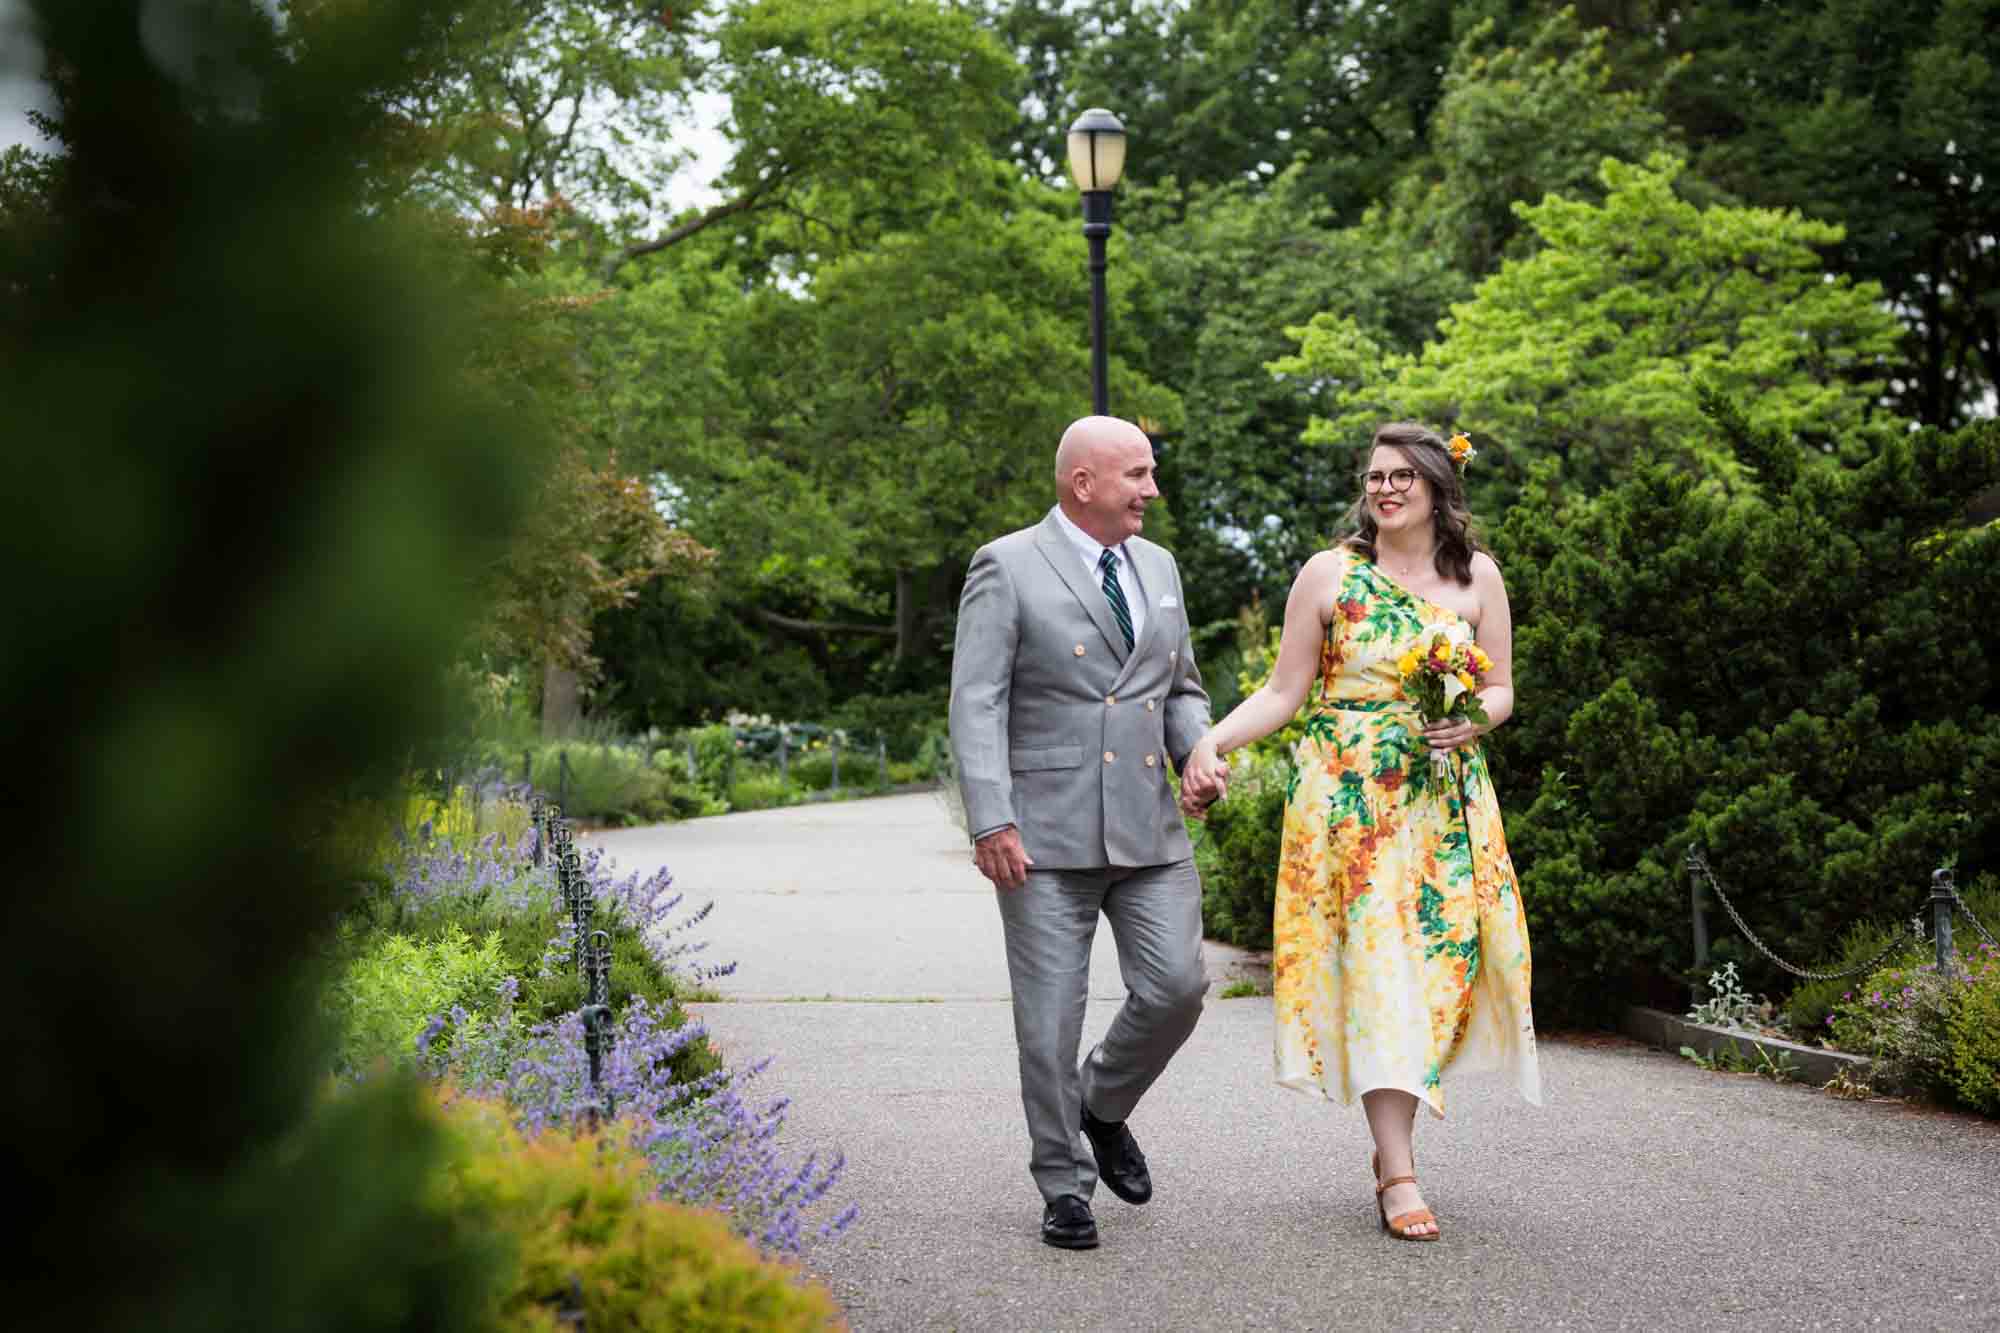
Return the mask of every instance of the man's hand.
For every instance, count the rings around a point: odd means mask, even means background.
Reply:
[[[1226,790],[1210,797],[1197,796],[1184,785],[1180,797],[1180,807],[1185,817],[1196,821],[1204,820],[1211,806],[1225,794]]]
[[[1027,868],[1035,863],[1026,855],[1017,827],[1009,825],[983,836],[975,842],[974,859],[979,871],[1000,889],[1018,889],[1025,884]]]
[[[1190,753],[1182,770],[1181,804],[1185,813],[1194,818],[1203,818],[1208,806],[1225,797],[1230,770],[1228,764],[1219,758],[1211,739],[1205,736]]]

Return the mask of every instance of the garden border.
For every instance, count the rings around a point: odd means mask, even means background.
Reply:
[[[1683,1046],[1692,1048],[1709,1059],[1723,1046],[1735,1045],[1741,1055],[1744,1044],[1761,1048],[1775,1061],[1781,1054],[1789,1057],[1801,1081],[1822,1086],[1844,1072],[1854,1082],[1865,1082],[1871,1062],[1865,1057],[1808,1046],[1739,1030],[1702,1025],[1652,1008],[1633,1006],[1626,1009],[1620,1026],[1626,1035],[1667,1051],[1678,1052]]]

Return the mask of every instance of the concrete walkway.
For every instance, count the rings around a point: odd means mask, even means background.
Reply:
[[[1098,1192],[1101,1250],[1067,1254],[1039,1244],[1039,1200],[1028,1177],[998,913],[941,801],[920,795],[748,814],[590,836],[628,870],[668,865],[691,903],[718,902],[702,932],[714,957],[742,964],[699,1014],[735,1059],[774,1055],[765,1090],[792,1098],[786,1145],[847,1154],[839,1199],[860,1202],[861,1221],[810,1257],[858,1330],[1565,1329],[2000,1329],[2000,1125],[1970,1117],[1834,1099],[1813,1090],[1711,1072],[1620,1040],[1543,1040],[1546,1107],[1536,1110],[1496,1083],[1452,1083],[1452,1119],[1419,1126],[1419,1165],[1446,1238],[1434,1246],[1393,1243],[1376,1228],[1360,1113],[1272,1086],[1269,998],[1211,999],[1197,1032],[1131,1121],[1154,1169],[1156,1199],[1138,1209]],[[1103,1031],[1122,996],[1107,931],[1100,931],[1086,1043]],[[1241,955],[1210,944],[1211,976],[1235,972]]]

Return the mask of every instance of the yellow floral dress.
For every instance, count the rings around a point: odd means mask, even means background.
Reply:
[[[1285,816],[1274,920],[1275,1062],[1277,1082],[1348,1103],[1368,1090],[1400,1088],[1444,1115],[1441,1078],[1446,1070],[1497,1069],[1510,1074],[1524,1099],[1541,1104],[1530,999],[1530,953],[1523,911],[1487,762],[1477,745],[1455,752],[1444,768],[1433,767],[1415,707],[1402,696],[1396,661],[1406,650],[1441,630],[1461,642],[1473,632],[1462,616],[1404,590],[1358,552],[1344,549],[1336,608],[1323,645],[1318,689],[1297,747]]]

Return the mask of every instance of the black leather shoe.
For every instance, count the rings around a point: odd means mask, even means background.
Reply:
[[[1046,1204],[1041,1230],[1042,1239],[1047,1245],[1068,1249],[1089,1249],[1099,1246],[1099,1233],[1088,1203],[1078,1195],[1063,1195]]]
[[[1124,1122],[1111,1123],[1097,1120],[1085,1105],[1082,1109],[1082,1128],[1093,1149],[1100,1179],[1118,1197],[1131,1204],[1145,1204],[1152,1196],[1152,1185],[1145,1158]]]
[[[1048,1207],[1042,1210],[1042,1245],[1053,1245],[1058,1249],[1096,1249],[1098,1245],[1098,1220],[1090,1214],[1090,1206],[1075,1195],[1062,1195],[1048,1201]]]

